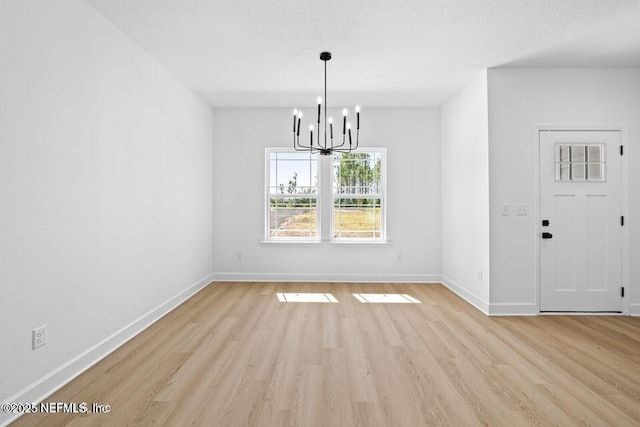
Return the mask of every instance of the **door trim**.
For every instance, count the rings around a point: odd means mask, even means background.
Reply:
[[[540,212],[540,133],[547,131],[609,131],[620,132],[621,143],[624,147],[624,154],[621,160],[621,185],[622,215],[628,218],[628,195],[629,187],[628,164],[629,153],[628,134],[628,126],[619,124],[607,125],[548,125],[540,124],[533,127],[533,188],[534,192],[532,215],[534,223],[533,231],[534,253],[533,265],[535,289],[535,298],[536,314],[541,315],[549,315],[550,313],[540,311],[540,240],[539,236],[541,219]],[[629,296],[637,290],[629,287],[629,226],[622,226],[622,285],[625,289],[622,306],[622,315],[630,315]],[[573,315],[580,314],[579,312],[566,312],[557,314]]]

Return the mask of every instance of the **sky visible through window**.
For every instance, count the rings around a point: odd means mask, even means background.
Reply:
[[[287,193],[288,190],[295,177],[295,181],[299,190],[317,185],[318,174],[317,155],[311,155],[307,153],[271,153],[270,158],[270,193],[273,194]]]
[[[337,154],[330,158],[331,163],[323,163],[327,173],[332,174],[333,186],[324,189],[325,195],[332,194],[331,198],[327,203],[331,204],[331,222],[321,226],[319,222],[319,185],[320,159],[318,154],[274,149],[268,151],[268,176],[267,239],[318,239],[321,229],[331,229],[331,239],[342,239],[379,240],[384,239],[383,194],[383,151],[371,150],[355,153]]]

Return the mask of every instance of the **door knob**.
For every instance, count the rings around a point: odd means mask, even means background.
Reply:
[[[542,239],[550,239],[554,236],[551,233],[547,232],[543,232],[542,235]]]

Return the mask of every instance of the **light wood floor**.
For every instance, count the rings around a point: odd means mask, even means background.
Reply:
[[[640,318],[591,316],[487,317],[439,284],[325,284],[223,283],[211,285],[46,400],[52,402],[95,402],[112,405],[110,414],[23,416],[14,425],[92,425],[315,426],[341,426],[502,425],[506,426],[549,425],[640,426]],[[362,304],[351,293],[407,293],[423,304]],[[340,303],[280,303],[276,292],[331,292]]]

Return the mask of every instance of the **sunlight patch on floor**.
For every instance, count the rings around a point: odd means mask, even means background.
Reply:
[[[420,301],[414,298],[407,294],[355,294],[351,294],[362,303],[421,303]]]
[[[281,302],[305,302],[328,303],[337,303],[338,301],[332,294],[328,293],[277,293],[278,300]]]

